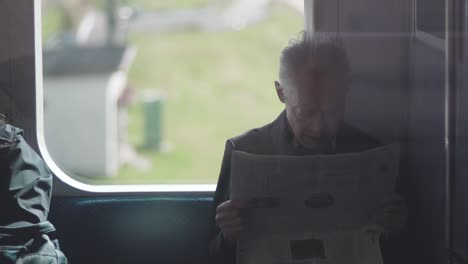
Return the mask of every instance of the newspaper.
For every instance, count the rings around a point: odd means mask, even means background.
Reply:
[[[245,224],[237,246],[237,263],[242,264],[270,264],[323,263],[338,264],[342,263],[377,264],[382,263],[377,234],[364,231],[373,224],[369,216],[382,202],[393,194],[399,166],[399,145],[396,143],[362,152],[330,155],[296,156],[279,156],[257,155],[236,151],[232,152],[231,167],[231,185],[230,196],[232,201],[242,205],[242,212]]]

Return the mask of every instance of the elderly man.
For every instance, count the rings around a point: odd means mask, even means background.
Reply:
[[[235,263],[235,249],[237,236],[242,230],[242,217],[238,205],[230,201],[229,191],[231,154],[234,149],[255,154],[272,155],[306,155],[357,152],[379,146],[378,141],[342,121],[350,76],[348,59],[342,43],[339,38],[323,35],[310,35],[304,32],[298,40],[293,41],[282,51],[280,59],[279,80],[274,83],[279,100],[285,104],[285,109],[275,121],[262,127],[251,130],[227,141],[218,183],[214,199],[213,228],[213,235],[210,246],[210,254],[212,263]],[[406,213],[404,205],[400,199],[394,199],[384,205],[373,215],[375,222],[383,232],[392,232],[400,229],[404,225]]]

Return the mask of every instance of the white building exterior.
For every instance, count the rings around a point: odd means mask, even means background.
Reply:
[[[65,172],[89,178],[98,177],[108,177],[116,174],[119,167],[119,118],[118,99],[127,85],[127,77],[128,61],[115,66],[115,71],[91,72],[85,68],[82,73],[58,68],[59,74],[44,74],[44,117],[46,145],[52,157]],[[123,61],[129,56],[122,55]]]

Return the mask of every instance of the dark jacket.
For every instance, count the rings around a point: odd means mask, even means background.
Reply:
[[[0,222],[0,226],[4,227],[17,228],[38,224],[46,221],[49,210],[51,196],[52,182],[52,175],[45,163],[41,158],[28,144],[23,137],[23,130],[12,126],[8,124],[0,124],[0,203],[1,207]]]
[[[254,154],[273,155],[309,155],[316,154],[304,149],[296,148],[293,143],[293,136],[289,128],[284,110],[275,121],[265,126],[251,130],[237,137],[227,140],[224,155],[222,161],[221,170],[214,198],[212,213],[210,221],[212,222],[212,238],[209,246],[211,263],[222,264],[226,264],[235,263],[235,246],[226,243],[219,229],[214,222],[217,206],[227,200],[229,200],[231,160],[231,154],[233,150],[238,150]],[[380,144],[377,140],[350,126],[343,122],[336,137],[336,141],[333,148],[331,148],[330,153],[336,153],[357,152],[380,146]]]
[[[63,253],[59,250],[58,241],[52,237],[56,228],[47,220],[50,204],[52,185],[52,175],[45,163],[41,158],[28,144],[23,137],[23,130],[4,123],[0,117],[0,236],[0,263],[5,264],[21,263],[26,264],[66,264],[67,260]]]

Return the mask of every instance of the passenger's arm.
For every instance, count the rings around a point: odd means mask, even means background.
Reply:
[[[217,186],[213,202],[212,213],[210,216],[210,221],[212,228],[211,240],[209,245],[210,263],[215,264],[226,264],[235,263],[235,244],[225,239],[219,227],[216,223],[216,211],[218,206],[224,202],[229,200],[230,178],[230,171],[231,155],[233,148],[233,144],[229,139],[226,144],[226,145]]]

